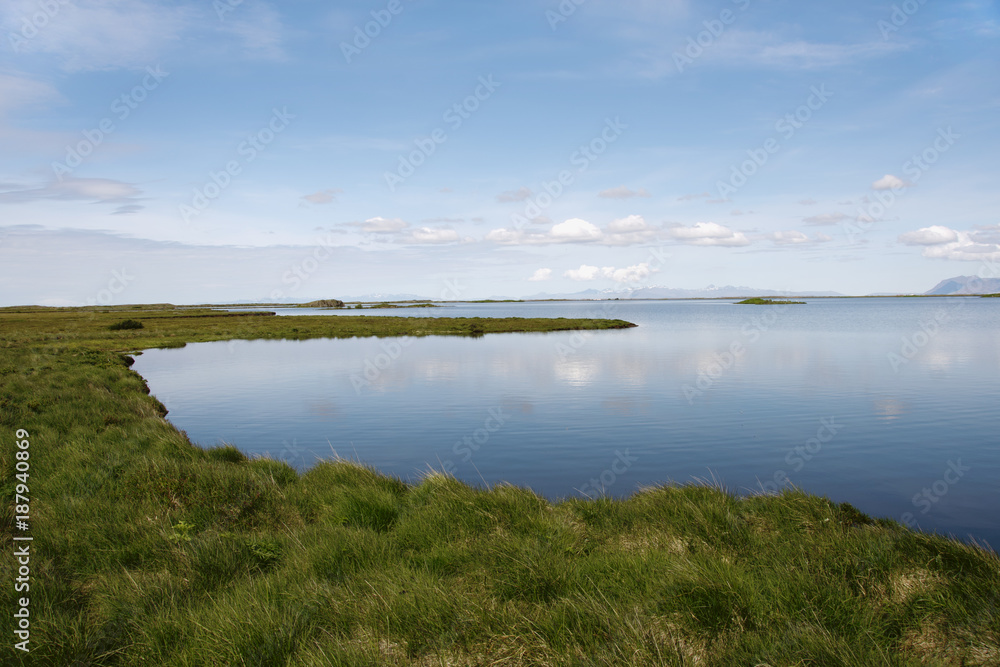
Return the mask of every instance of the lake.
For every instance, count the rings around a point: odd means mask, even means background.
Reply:
[[[412,482],[433,467],[476,485],[505,482],[528,487],[551,499],[582,494],[624,496],[645,485],[709,478],[738,493],[773,492],[789,484],[927,530],[1000,544],[1000,380],[1000,299],[933,298],[806,299],[807,305],[771,306],[734,305],[732,300],[565,302],[465,304],[435,308],[352,311],[278,310],[281,315],[604,317],[625,319],[640,326],[628,330],[450,337],[217,342],[142,353],[134,366],[169,410],[168,420],[202,446],[233,443],[250,455],[271,455],[304,470],[321,458],[350,457]]]

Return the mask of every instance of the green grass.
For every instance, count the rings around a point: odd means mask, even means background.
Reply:
[[[302,304],[299,304],[298,307],[307,308],[345,308],[345,302],[335,299],[324,299]]]
[[[737,305],[776,305],[799,304],[804,304],[807,303],[802,301],[776,300],[767,298],[753,297],[737,302]]]
[[[296,337],[387,333],[468,335],[469,322],[394,318],[224,316],[166,309],[129,313],[145,325],[144,330],[108,332],[120,311],[0,309],[0,480],[4,499],[2,556],[3,664],[160,666],[255,665],[993,665],[1000,663],[1000,561],[989,551],[865,516],[852,507],[798,491],[742,499],[717,488],[690,485],[650,488],[625,500],[569,499],[554,504],[512,485],[479,490],[437,473],[412,486],[351,461],[325,461],[301,475],[282,462],[247,457],[233,446],[202,450],[171,426],[122,351],[228,337],[287,337],[295,324]],[[15,564],[13,557],[14,430],[30,432],[31,564],[31,654],[12,650]],[[541,323],[481,320],[484,332],[523,330]]]
[[[129,330],[144,329],[144,325],[139,321],[131,319],[126,319],[113,324],[108,327],[109,331]]]

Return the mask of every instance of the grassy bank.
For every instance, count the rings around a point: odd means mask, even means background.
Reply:
[[[125,306],[113,308],[77,308],[55,309],[36,307],[0,308],[0,344],[59,350],[74,348],[123,352],[158,347],[178,347],[187,343],[237,339],[290,339],[367,337],[374,336],[482,335],[494,333],[512,333],[618,329],[636,326],[623,320],[600,319],[530,318],[423,318],[368,316],[308,316],[280,317],[271,312],[242,312],[230,313],[207,309],[174,308],[166,303],[151,307]],[[114,331],[109,328],[127,319],[140,321],[143,329]]]
[[[778,305],[801,304],[807,304],[803,301],[778,300],[767,298],[753,297],[737,302],[736,305]]]
[[[506,486],[480,491],[438,474],[413,487],[350,462],[329,462],[300,475],[284,463],[245,457],[234,448],[200,449],[162,418],[162,408],[119,352],[203,340],[391,334],[425,335],[569,328],[572,321],[445,320],[368,317],[225,317],[202,311],[175,312],[165,306],[159,311],[0,310],[0,396],[3,554],[0,558],[4,638],[2,664],[77,665],[983,665],[1000,664],[1000,563],[994,553],[863,516],[853,508],[799,492],[740,499],[717,489],[693,486],[653,488],[623,501],[574,499],[552,504],[523,489]],[[31,592],[15,594],[14,515],[16,428],[30,434]],[[21,595],[30,597],[30,654],[13,650],[12,614]],[[124,318],[141,321],[143,329],[108,330]],[[627,326],[599,321],[590,327]]]

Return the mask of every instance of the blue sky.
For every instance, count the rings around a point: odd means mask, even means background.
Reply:
[[[380,293],[411,293],[433,298],[476,298],[657,285],[684,288],[729,284],[802,291],[923,292],[945,277],[1000,272],[1000,195],[996,151],[1000,143],[1000,8],[994,2],[800,3],[733,0],[512,0],[501,4],[387,0],[351,3],[218,1],[6,0],[0,7],[0,303],[79,304],[297,299]]]

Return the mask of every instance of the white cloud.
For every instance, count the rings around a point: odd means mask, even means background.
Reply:
[[[27,107],[55,102],[60,99],[59,93],[50,85],[19,76],[0,73],[0,114],[3,114],[9,110],[21,107]]]
[[[523,187],[515,191],[506,191],[496,196],[496,200],[501,203],[519,202],[524,201],[531,197],[533,193],[528,187]]]
[[[579,269],[568,270],[562,275],[575,281],[588,281],[600,278],[609,279],[617,283],[631,283],[638,282],[653,274],[655,270],[651,269],[647,263],[641,263],[636,265],[622,268],[581,265]]]
[[[222,15],[222,31],[230,33],[237,37],[242,43],[243,54],[250,58],[277,61],[283,61],[288,58],[282,47],[282,37],[284,30],[278,12],[265,3],[244,1],[228,12]],[[226,0],[221,0],[224,5]]]
[[[48,156],[65,148],[67,135],[57,131],[30,128],[39,127],[32,116],[33,109],[45,109],[55,107],[65,101],[56,89],[48,83],[37,81],[17,73],[0,73],[0,153],[12,155],[42,154]]]
[[[399,218],[390,218],[376,217],[369,219],[362,223],[347,223],[353,227],[359,227],[363,233],[387,235],[379,238],[383,241],[388,240],[396,244],[411,245],[426,245],[456,243],[463,240],[456,230],[448,228],[435,228],[424,226],[411,229],[410,224]]]
[[[891,174],[886,174],[886,175],[872,183],[871,187],[875,190],[882,191],[882,190],[899,189],[911,186],[911,184]]]
[[[56,183],[51,186],[52,190],[57,193],[57,198],[64,199],[77,199],[103,201],[117,201],[140,194],[139,190],[132,185],[110,179],[86,178],[69,178],[60,183]]]
[[[833,212],[835,213],[821,214],[804,218],[803,222],[809,225],[834,225],[848,218],[846,214],[839,212]]]
[[[602,231],[598,227],[587,221],[577,218],[572,218],[556,225],[552,227],[550,234],[553,240],[557,242],[591,241],[600,239],[603,235]]]
[[[595,279],[601,275],[601,271],[598,266],[581,265],[579,269],[567,270],[564,274],[564,276],[575,281],[587,281]]]
[[[997,225],[977,226],[974,231],[970,232],[970,238],[979,243],[996,243],[1000,244],[1000,224]]]
[[[908,48],[903,43],[881,40],[873,40],[857,43],[831,43],[811,42],[799,39],[789,39],[776,31],[753,31],[730,27],[696,58],[701,62],[709,62],[732,67],[749,67],[791,70],[810,70],[843,66],[885,56]],[[646,77],[657,77],[677,74],[679,70],[674,58],[676,47],[670,44],[670,40],[663,40],[662,30],[659,34],[651,34],[648,43],[636,50],[631,74]],[[689,38],[707,25],[701,22],[690,24]]]
[[[806,234],[796,230],[790,231],[777,231],[767,236],[777,245],[792,245],[808,243],[810,239]]]
[[[311,194],[300,197],[307,202],[315,204],[325,204],[330,203],[336,200],[336,194],[339,194],[343,192],[340,188],[331,188],[329,189],[321,190]]]
[[[602,269],[602,273],[605,277],[609,278],[618,283],[631,283],[638,282],[652,275],[655,271],[651,269],[647,263],[642,263],[632,266],[618,269],[608,268]]]
[[[116,208],[112,213],[112,215],[130,215],[138,212],[144,209],[145,207],[141,205],[135,204],[125,204]]]
[[[972,261],[993,262],[1000,261],[1000,243],[984,242],[983,237],[976,232],[957,231],[944,226],[933,226],[901,234],[897,239],[907,245],[925,246],[921,254],[928,258],[962,261]]]
[[[130,184],[111,179],[95,178],[65,178],[62,182],[54,181],[46,185],[34,188],[0,187],[0,202],[15,203],[42,199],[102,202],[127,202],[141,194],[140,190]]]
[[[822,233],[818,233],[812,238],[800,231],[795,230],[789,231],[779,231],[768,234],[766,238],[770,239],[775,245],[784,246],[791,246],[821,243],[832,241],[832,237]]]
[[[606,234],[602,242],[607,245],[631,245],[654,241],[660,234],[660,230],[649,225],[641,216],[631,215],[624,218],[614,220],[605,230]]]
[[[456,230],[444,228],[437,228],[421,227],[414,230],[409,234],[398,241],[402,243],[415,244],[440,244],[457,242],[461,240],[460,236]]]
[[[541,268],[536,270],[532,276],[527,280],[534,282],[546,281],[552,278],[552,269],[548,268]]]
[[[778,33],[767,31],[751,31],[731,28],[710,49],[706,49],[703,59],[738,66],[754,65],[764,67],[807,70],[839,66],[884,56],[905,48],[902,44],[876,40],[858,43],[824,43],[801,40],[786,40]]]
[[[690,227],[678,226],[667,229],[668,234],[677,241],[690,245],[705,246],[739,247],[751,244],[742,232],[737,232],[725,226],[712,222],[700,222]]]
[[[639,216],[634,215],[615,220],[604,230],[583,219],[573,218],[553,226],[547,231],[530,231],[500,228],[491,231],[484,237],[487,241],[509,245],[537,245],[563,243],[594,243],[617,246],[638,244],[655,240],[661,231],[650,226]]]
[[[375,217],[366,220],[364,223],[350,223],[354,226],[360,226],[363,232],[370,233],[389,233],[398,232],[408,227],[408,223],[398,218],[388,219],[381,217]]]
[[[5,0],[0,9],[0,28],[6,36],[13,34],[20,38],[30,33],[30,38],[18,40],[16,50],[21,53],[42,53],[55,56],[65,71],[98,70],[121,68],[142,68],[157,62],[159,53],[170,43],[178,41],[186,25],[197,15],[190,7],[150,2],[109,2],[105,0],[78,0],[72,3],[55,1],[50,4],[55,8],[44,25],[29,21],[26,29],[25,18],[44,13],[35,0]]]
[[[958,240],[958,232],[949,228],[944,226],[935,225],[930,227],[922,228],[918,230],[905,233],[899,236],[898,240],[907,245],[916,245],[927,246],[951,243]]]
[[[648,231],[650,228],[642,217],[637,215],[632,215],[625,218],[617,219],[607,226],[607,232],[620,233],[642,231]]]
[[[627,199],[637,197],[641,197],[646,198],[650,197],[650,193],[644,188],[634,191],[625,186],[620,186],[599,192],[598,196],[602,198],[617,199]]]
[[[787,68],[812,69],[824,67],[834,67],[886,55],[901,49],[901,45],[879,40],[854,44],[812,43],[801,40],[789,42],[770,44],[764,43],[771,40],[771,35],[764,33],[745,33],[747,37],[743,45],[748,49],[746,55],[759,64]]]
[[[123,0],[53,0],[42,3],[37,0],[4,0],[0,5],[0,30],[16,53],[51,55],[60,68],[69,72],[122,69],[141,69],[159,64],[164,59],[176,62],[178,49],[186,57],[214,58],[229,57],[235,52],[249,59],[286,60],[281,44],[285,31],[277,11],[266,2],[258,0],[243,0],[231,6],[223,0],[214,4],[191,0],[172,1],[154,0],[128,2]],[[224,6],[229,9],[220,16],[218,6]],[[40,15],[48,19],[43,23],[34,18]]]
[[[517,244],[525,242],[525,234],[517,230],[510,230],[501,228],[492,230],[485,236],[485,240],[496,243],[508,245],[513,244]]]

